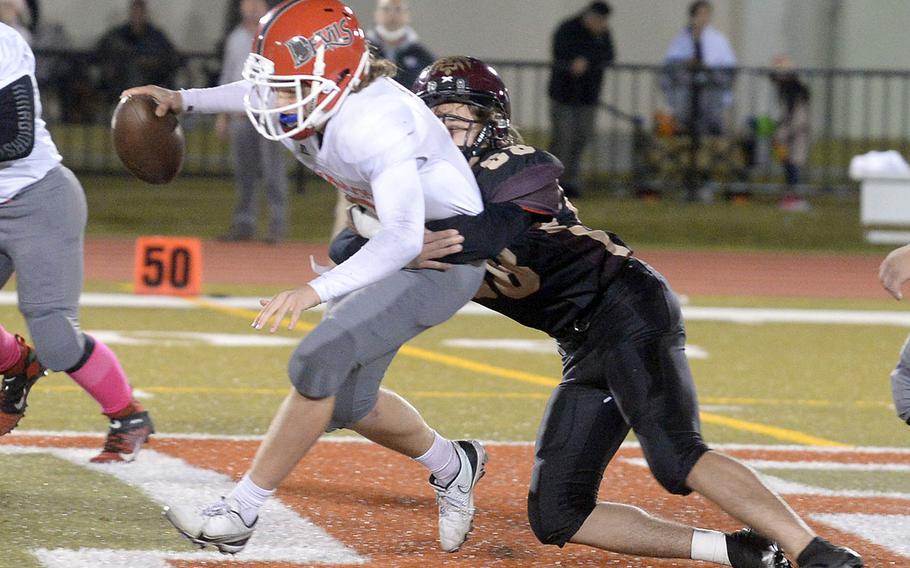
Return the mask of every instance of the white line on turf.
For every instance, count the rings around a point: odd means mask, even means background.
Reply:
[[[910,472],[910,464],[898,463],[848,463],[828,461],[793,461],[749,459],[743,461],[752,467],[758,469],[787,470],[841,471],[848,472]],[[642,458],[623,458],[624,462],[641,467],[647,467],[647,462]]]
[[[847,513],[832,513],[830,514],[812,514],[812,518],[828,525],[859,536],[867,540],[886,547],[896,553],[910,558],[910,515],[882,515]]]
[[[873,454],[887,454],[910,455],[910,447],[865,446],[839,447],[821,447],[790,444],[750,444],[728,443],[710,445],[717,450],[770,451],[785,453]],[[154,434],[153,439],[164,440],[189,440],[212,441],[262,441],[263,435],[234,435],[203,433],[172,433],[163,432]],[[19,428],[3,438],[7,440],[35,437],[48,438],[57,437],[61,438],[94,437],[100,438],[104,433],[97,431],[66,431],[32,430]],[[372,443],[356,435],[332,435],[321,438],[320,443]],[[481,440],[485,445],[496,446],[532,446],[534,441],[523,441]],[[641,448],[637,442],[627,441],[622,444],[622,448]]]
[[[860,325],[881,325],[910,327],[910,311],[799,309],[787,309],[683,306],[684,318],[690,321],[714,321],[747,324],[790,323],[803,324]],[[192,310],[203,307],[182,298],[159,296],[145,296],[125,294],[84,293],[81,298],[81,306],[87,307],[174,309]],[[259,297],[202,297],[205,303],[259,311]],[[502,316],[480,305],[470,303],[458,312],[464,315],[485,315]],[[0,306],[11,306],[17,303],[15,292],[0,292]]]
[[[200,509],[228,493],[235,483],[224,474],[190,465],[182,460],[151,450],[141,452],[130,467],[124,467],[120,464],[91,464],[88,459],[96,452],[84,449],[0,445],[0,454],[49,454],[95,472],[110,475],[138,489],[160,504],[175,504]],[[363,563],[365,559],[350,548],[331,537],[322,529],[300,516],[277,499],[272,499],[265,506],[257,529],[238,561],[253,562],[283,562],[298,565],[310,565],[314,563],[353,564]],[[34,553],[47,568],[87,568],[137,566],[134,555],[138,554],[150,561],[141,566],[168,567],[167,560],[223,561],[225,557],[215,552],[130,551],[43,549]],[[175,544],[181,541],[175,530],[174,535]]]

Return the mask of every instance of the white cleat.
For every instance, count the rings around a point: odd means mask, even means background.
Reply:
[[[447,552],[456,552],[466,540],[472,528],[475,513],[474,502],[474,489],[480,478],[484,475],[487,456],[481,444],[476,441],[456,441],[455,447],[461,466],[457,476],[446,486],[440,486],[432,475],[429,481],[437,495],[436,499],[439,510],[438,524],[440,548]]]
[[[223,554],[235,554],[243,550],[254,530],[256,522],[249,526],[245,524],[240,514],[236,501],[232,499],[223,498],[200,512],[186,507],[165,507],[163,514],[172,525],[184,536],[201,548],[211,545],[217,548]]]

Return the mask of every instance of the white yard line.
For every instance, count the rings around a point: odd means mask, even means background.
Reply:
[[[730,308],[683,306],[683,314],[688,321],[714,321],[747,324],[783,323],[849,325],[881,325],[910,327],[910,311],[844,310],[749,308]],[[81,306],[86,307],[165,309],[194,310],[202,307],[183,298],[163,296],[147,296],[127,294],[84,293],[81,298]],[[205,302],[226,307],[259,310],[259,297],[202,297]],[[503,316],[477,304],[469,303],[458,312],[463,315]],[[16,292],[0,292],[0,306],[16,305]]]
[[[728,444],[711,444],[713,449],[736,451],[771,451],[785,453],[879,454],[892,454],[910,455],[910,448],[904,447],[866,446],[842,447],[823,447],[782,444]],[[159,440],[189,440],[212,441],[262,441],[263,435],[231,435],[200,433],[169,433],[164,432],[154,434],[153,438]],[[84,437],[101,437],[104,433],[96,431],[65,431],[31,430],[19,428],[10,433],[4,440],[23,438],[23,445],[27,444],[27,438],[40,437],[44,438],[53,437],[67,438]],[[372,443],[356,435],[334,435],[321,438],[320,443]],[[507,441],[483,440],[484,445],[497,446],[533,446],[534,441]],[[637,442],[623,442],[622,448],[641,448]],[[791,463],[774,461],[773,463]]]
[[[138,489],[160,505],[173,504],[200,509],[230,492],[236,482],[226,475],[191,465],[180,459],[151,450],[139,453],[134,467],[124,467],[120,464],[91,464],[88,459],[97,452],[86,449],[62,448],[41,448],[30,446],[0,445],[0,454],[48,454],[98,473],[109,475]],[[271,499],[265,506],[257,530],[237,562],[281,562],[304,566],[316,563],[347,564],[362,564],[366,559],[332,537],[322,529],[301,516],[277,499]],[[167,560],[204,561],[224,561],[225,557],[217,552],[133,551],[83,548],[79,550],[61,549],[39,549],[32,552],[48,568],[100,568],[128,566],[169,567]],[[175,544],[181,538],[174,531]]]

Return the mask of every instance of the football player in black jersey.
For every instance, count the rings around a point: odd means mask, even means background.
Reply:
[[[789,567],[778,546],[757,533],[776,539],[801,567],[848,568],[863,566],[858,554],[822,540],[747,466],[706,446],[701,437],[696,394],[684,350],[685,333],[678,301],[662,276],[637,258],[616,235],[584,227],[557,184],[563,167],[553,155],[524,144],[510,125],[509,92],[494,70],[476,58],[454,57],[439,60],[423,72],[413,89],[443,121],[473,168],[486,203],[483,215],[460,216],[427,224],[430,232],[420,266],[442,269],[448,264],[488,258],[486,280],[474,300],[527,326],[544,331],[557,340],[564,365],[563,380],[552,395],[539,430],[528,502],[531,528],[541,542],[563,546],[567,541],[638,556],[689,558],[738,567]],[[755,530],[726,534],[684,526],[655,517],[633,506],[596,501],[605,468],[631,429],[635,432],[654,477],[671,493],[685,495],[695,490]],[[364,242],[348,230],[333,242],[332,257],[338,263]]]

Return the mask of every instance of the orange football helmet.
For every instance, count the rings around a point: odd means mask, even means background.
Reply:
[[[247,114],[259,133],[272,141],[287,138],[301,139],[310,136],[336,113],[349,93],[360,84],[369,71],[369,49],[357,18],[350,8],[337,0],[286,0],[272,9],[261,19],[252,50],[244,66],[243,77],[254,86],[244,100]]]

